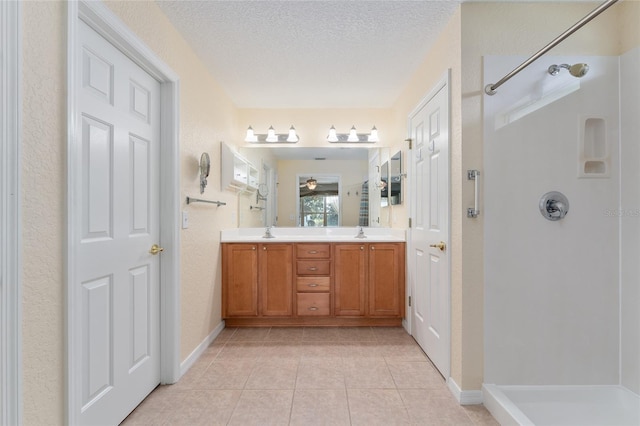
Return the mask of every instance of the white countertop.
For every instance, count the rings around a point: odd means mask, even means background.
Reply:
[[[263,243],[267,242],[271,243],[284,242],[405,242],[406,238],[406,233],[404,229],[388,228],[375,228],[363,227],[365,238],[355,238],[359,231],[360,227],[332,227],[305,228],[295,227],[271,227],[271,235],[275,238],[262,238],[265,233],[265,228],[236,228],[221,231],[221,242],[250,242]]]

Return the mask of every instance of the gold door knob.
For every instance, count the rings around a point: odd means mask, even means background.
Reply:
[[[442,241],[438,242],[440,243],[432,244],[430,244],[429,247],[437,248],[441,251],[445,251],[446,249],[446,243]]]
[[[164,251],[164,248],[154,243],[149,251],[150,254],[155,255],[156,255],[161,252]]]

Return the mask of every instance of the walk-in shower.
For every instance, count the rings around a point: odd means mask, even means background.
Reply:
[[[640,424],[640,291],[640,183],[640,127],[637,123],[640,112],[640,47],[619,56],[554,56],[532,64],[497,95],[484,97],[484,155],[485,359],[483,403],[502,425],[581,425],[616,426]],[[518,57],[484,57],[484,77],[490,82],[523,59]],[[590,64],[591,72],[579,79],[566,72],[549,76],[548,64]],[[571,204],[562,200],[557,192],[564,194]]]

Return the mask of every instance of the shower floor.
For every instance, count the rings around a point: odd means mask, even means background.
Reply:
[[[640,426],[640,397],[622,386],[509,386],[483,385],[483,400],[486,407],[502,426],[510,425],[563,426],[575,425],[584,426]]]

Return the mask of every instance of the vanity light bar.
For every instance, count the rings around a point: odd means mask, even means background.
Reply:
[[[332,124],[327,137],[327,141],[331,143],[373,143],[379,141],[377,128],[374,126],[369,134],[361,133],[357,133],[355,126],[350,129],[349,133],[338,133]]]
[[[277,134],[273,126],[269,126],[268,133],[264,134],[256,134],[251,126],[248,127],[245,139],[245,142],[254,143],[297,143],[299,140],[299,138],[293,125],[292,125],[289,130],[287,134]]]

